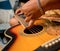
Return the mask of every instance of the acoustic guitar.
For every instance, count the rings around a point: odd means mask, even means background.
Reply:
[[[27,28],[25,27],[29,24],[25,22],[24,21],[23,17],[24,18],[21,14],[20,17],[16,15],[15,15],[18,20],[19,20],[21,24],[15,26],[10,28],[11,29],[6,30],[5,32],[5,36],[9,38],[10,38],[10,40],[2,50],[3,51],[59,51],[60,47],[60,36],[52,35],[48,34],[46,31],[49,26],[46,25],[46,22],[49,22],[42,19],[38,20],[36,20],[34,24],[31,28]],[[54,33],[54,32],[53,31],[53,33]]]

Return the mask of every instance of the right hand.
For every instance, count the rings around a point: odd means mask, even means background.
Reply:
[[[16,10],[15,14],[20,14],[21,12],[24,13],[25,16],[27,17],[25,19],[26,22],[29,22],[29,26],[33,25],[34,21],[40,17],[41,15],[37,5],[37,0],[32,0],[27,2],[27,3],[23,5],[21,9],[20,8]],[[57,8],[60,8],[60,3],[59,2],[53,2],[46,5],[46,6],[43,7],[44,11],[49,10],[49,9],[57,9]],[[43,5],[43,3],[45,3],[45,2],[41,2],[41,5]],[[40,0],[43,1],[43,0]],[[44,1],[45,1],[45,0]],[[47,0],[46,0],[47,1]],[[56,3],[56,4],[55,4]]]
[[[29,22],[28,28],[29,27],[32,25],[33,25],[34,21],[40,17],[41,15],[41,14],[37,5],[37,0],[30,0],[32,1],[28,1],[27,3],[22,6],[23,7],[16,10],[15,14],[19,14],[24,13],[25,17],[26,15],[25,21],[28,22]]]

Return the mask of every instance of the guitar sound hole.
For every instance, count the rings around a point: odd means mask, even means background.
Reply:
[[[35,25],[33,26],[29,29],[26,28],[24,31],[26,34],[30,34],[37,33],[41,31],[42,31],[43,27],[44,26],[39,25]]]

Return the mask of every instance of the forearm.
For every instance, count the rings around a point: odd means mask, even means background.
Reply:
[[[46,11],[52,9],[60,9],[60,0],[40,0],[41,5],[44,11]]]

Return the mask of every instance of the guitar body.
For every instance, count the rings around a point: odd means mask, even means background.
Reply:
[[[60,36],[52,35],[48,34],[46,31],[48,27],[43,25],[44,21],[40,20],[38,20],[35,22],[35,26],[36,24],[42,26],[44,28],[42,30],[37,33],[27,34],[29,33],[24,32],[25,28],[24,29],[22,25],[17,25],[11,28],[5,32],[5,36],[10,38],[10,40],[7,44],[3,50],[4,51],[4,50],[9,51],[59,51],[56,49],[59,49],[60,45],[60,41],[56,41],[56,43],[55,40],[60,38]],[[53,41],[54,43],[52,43]],[[49,46],[49,44],[50,44],[50,45]],[[57,47],[57,45],[58,45],[58,46]],[[40,49],[40,47],[41,47],[41,48]],[[52,47],[54,48],[51,48]]]

